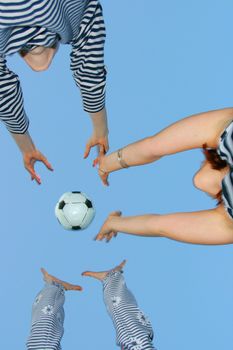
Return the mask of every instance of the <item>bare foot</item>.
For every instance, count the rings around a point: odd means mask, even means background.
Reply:
[[[55,282],[61,284],[64,288],[66,290],[71,290],[82,291],[82,287],[78,285],[74,285],[67,282],[63,281],[59,279],[54,276],[50,275],[44,268],[41,268],[41,271],[44,277],[45,281],[50,282]]]
[[[102,280],[106,278],[106,277],[110,272],[121,271],[126,263],[126,260],[123,260],[119,265],[112,269],[107,271],[97,272],[86,271],[82,273],[82,276],[86,276],[95,278],[102,281]]]

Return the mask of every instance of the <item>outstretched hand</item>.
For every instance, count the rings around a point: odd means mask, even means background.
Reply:
[[[104,240],[105,239],[107,243],[108,242],[114,237],[116,237],[118,232],[114,229],[113,221],[115,217],[119,217],[123,214],[119,211],[115,211],[115,212],[110,213],[106,220],[102,226],[98,234],[96,235],[95,240],[100,241]]]
[[[99,136],[94,133],[91,138],[87,142],[84,154],[84,159],[86,159],[89,155],[92,147],[93,147],[97,146],[98,150],[98,154],[96,159],[93,162],[93,166],[94,166],[99,162],[100,158],[104,156],[107,152],[109,149],[108,135],[107,134],[103,136]]]
[[[41,180],[39,175],[36,172],[34,168],[35,164],[37,161],[41,162],[51,171],[53,171],[52,165],[50,164],[46,158],[39,150],[36,149],[31,151],[23,153],[23,158],[25,169],[30,173],[32,181],[33,180],[37,180],[35,181],[39,184],[41,184]]]

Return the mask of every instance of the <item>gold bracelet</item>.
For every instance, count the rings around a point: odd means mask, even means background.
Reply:
[[[118,161],[122,168],[128,168],[129,166],[122,158],[122,150],[124,149],[119,149],[117,152],[117,157]]]

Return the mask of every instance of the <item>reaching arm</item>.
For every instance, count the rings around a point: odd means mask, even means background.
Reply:
[[[19,80],[17,75],[13,72],[8,69],[6,65],[6,61],[4,57],[0,55],[0,118],[5,124],[7,128],[11,133],[22,134],[27,131],[29,122],[23,107],[23,99],[22,92]]]
[[[171,125],[155,135],[144,139],[124,147],[122,153],[122,157],[129,166],[135,166],[153,162],[166,155],[169,155],[196,148],[201,148],[205,144],[211,148],[216,148],[218,145],[220,135],[233,118],[233,108],[229,108],[225,109],[212,111],[191,116],[181,120]],[[100,169],[108,173],[121,169],[121,165],[117,159],[117,152],[114,153],[102,158],[100,162]],[[100,171],[100,175],[106,185],[107,180],[107,175]]]
[[[108,151],[108,135],[107,116],[105,108],[105,96],[106,70],[104,64],[104,55],[105,29],[101,6],[98,5],[91,17],[88,8],[84,15],[81,26],[79,35],[72,45],[73,46],[71,56],[71,68],[75,82],[80,89],[83,101],[84,110],[90,114],[93,126],[93,134],[87,143],[84,157],[86,158],[89,154],[91,147],[98,145],[100,147],[99,154],[102,155]]]
[[[130,217],[121,217],[121,212],[115,212],[109,215],[96,238],[98,240],[106,239],[106,241],[110,241],[112,237],[117,235],[118,232],[126,233],[134,235],[152,237],[164,237],[187,243],[211,245],[232,244],[233,242],[233,226],[232,221],[227,215],[223,206],[219,206],[217,209],[186,213],[179,213],[164,215],[146,215]]]
[[[6,61],[4,57],[0,56],[0,118],[5,124],[19,148],[22,154],[25,168],[31,173],[31,178],[36,180],[39,183],[41,183],[40,177],[36,173],[34,169],[34,165],[36,161],[40,161],[44,163],[48,169],[52,170],[52,167],[47,160],[36,148],[27,130],[29,123],[28,119],[24,110],[22,90],[21,89],[19,80],[17,75],[9,70],[6,65]]]

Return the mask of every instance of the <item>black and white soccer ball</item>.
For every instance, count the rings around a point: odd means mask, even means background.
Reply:
[[[55,214],[60,224],[67,230],[81,230],[86,228],[90,224],[93,219],[95,214],[95,210],[93,206],[92,201],[87,197],[85,193],[77,191],[67,192],[62,195],[56,205],[55,210]]]

